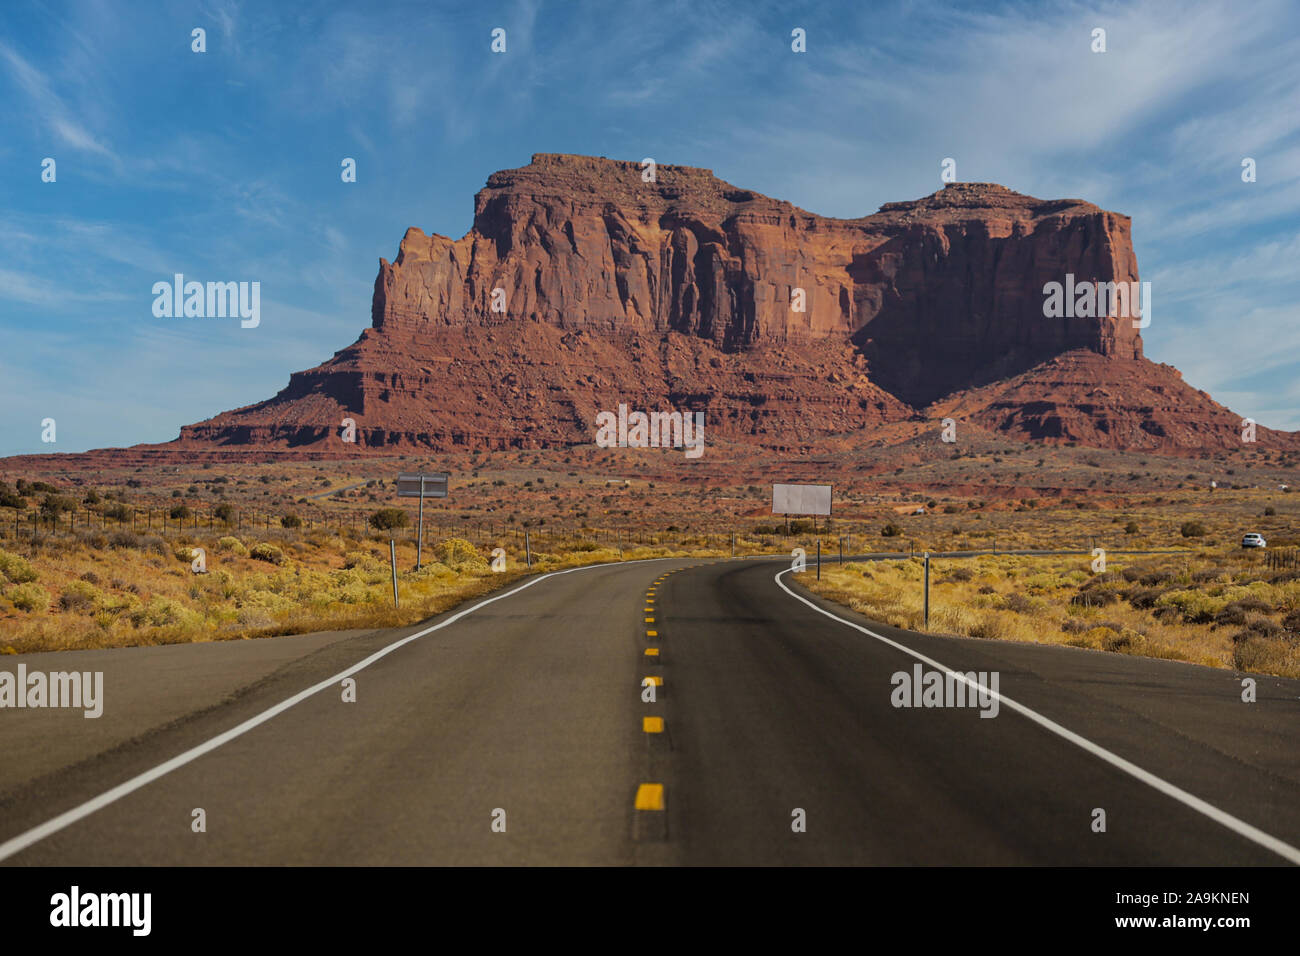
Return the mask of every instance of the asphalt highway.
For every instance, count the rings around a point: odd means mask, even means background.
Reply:
[[[925,635],[881,626],[802,591],[786,560],[661,560],[580,569],[527,580],[476,604],[403,630],[117,651],[77,652],[0,659],[0,669],[103,670],[104,715],[92,721],[63,711],[0,711],[0,862],[6,865],[364,864],[369,865],[794,864],[1277,865],[1300,860],[1300,681],[1257,676],[1257,702],[1243,703],[1241,673],[1085,650]],[[917,669],[997,678],[996,694],[977,706],[898,706],[897,682]]]

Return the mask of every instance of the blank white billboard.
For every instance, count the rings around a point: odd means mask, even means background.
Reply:
[[[816,515],[830,516],[831,509],[832,486],[815,484],[774,484],[772,496],[772,513],[777,514]]]

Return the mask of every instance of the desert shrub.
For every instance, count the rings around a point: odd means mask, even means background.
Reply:
[[[1175,608],[1187,623],[1211,623],[1215,617],[1229,602],[1222,598],[1216,598],[1197,590],[1172,590],[1160,596],[1156,602],[1157,608]]]
[[[1135,632],[1126,628],[1116,629],[1112,626],[1104,626],[1095,630],[1100,631],[1099,640],[1100,647],[1105,651],[1118,653],[1133,652],[1143,643],[1143,638]]]
[[[152,626],[158,627],[188,623],[198,617],[177,601],[167,597],[155,597],[146,605],[137,606],[129,613],[129,618],[136,627]]]
[[[25,583],[18,585],[9,591],[6,595],[15,608],[25,611],[47,611],[50,601],[50,596],[46,590],[35,583]]]
[[[232,536],[222,536],[218,542],[218,546],[221,550],[235,555],[241,557],[249,557],[249,551],[240,540],[239,538]]]
[[[1293,672],[1299,663],[1296,648],[1290,641],[1266,638],[1248,631],[1243,634],[1240,642],[1234,639],[1233,654],[1233,666],[1239,670],[1259,672]]]
[[[944,579],[947,582],[967,582],[973,579],[974,573],[970,568],[962,567],[952,569]]]
[[[73,612],[88,612],[94,609],[99,602],[102,596],[98,589],[86,582],[80,581],[74,581],[67,586],[60,595],[58,603],[61,610]]]
[[[124,529],[119,529],[109,533],[107,537],[107,542],[108,546],[114,549],[132,549],[141,547],[141,537],[132,531]]]
[[[101,585],[101,580],[97,574],[93,571],[87,571],[80,575],[80,580],[96,586]]]
[[[174,556],[179,562],[189,564],[195,559],[196,555],[192,549],[187,545],[181,545],[175,549]]]
[[[218,519],[225,523],[229,523],[234,517],[234,509],[232,505],[228,503],[220,503],[213,510],[213,515]]]
[[[888,522],[881,530],[881,535],[885,537],[894,537],[902,535],[904,529],[892,522]]]
[[[402,508],[382,508],[371,514],[369,521],[370,525],[378,530],[388,530],[406,527],[409,523],[409,516]]]
[[[40,511],[43,517],[56,517],[64,513],[74,511],[77,506],[76,500],[67,495],[47,494],[43,499],[40,506]]]
[[[360,551],[352,551],[345,554],[343,567],[346,569],[352,569],[357,568],[368,569],[376,566],[380,563],[377,558],[368,552]]]
[[[303,524],[301,517],[291,513],[281,517],[280,522],[281,526],[285,528],[301,528]]]
[[[155,553],[162,556],[165,556],[170,553],[170,547],[164,539],[155,535],[146,535],[141,538],[139,542],[139,546],[141,550]]]
[[[984,614],[970,629],[970,637],[994,640],[1002,638],[1005,633],[1005,628],[1001,619],[995,614]]]
[[[1091,607],[1101,607],[1116,603],[1120,598],[1120,593],[1115,589],[1105,585],[1091,587],[1086,586],[1071,598],[1071,604],[1078,606]]]
[[[1184,537],[1199,537],[1204,536],[1207,532],[1206,528],[1201,522],[1195,521],[1190,521],[1182,524],[1180,528],[1180,534]]]
[[[1066,618],[1061,624],[1061,630],[1066,633],[1071,634],[1080,634],[1088,630],[1093,626],[1091,623],[1080,618]]]
[[[169,517],[173,520],[184,520],[189,519],[192,515],[191,510],[183,504],[172,507],[169,512]]]
[[[1124,530],[1126,535],[1131,535],[1140,533],[1140,529],[1137,523],[1133,521],[1129,521],[1126,525]]]
[[[435,554],[440,562],[455,571],[470,570],[488,570],[488,564],[472,543],[464,539],[458,538],[450,538],[438,543],[434,548]]]
[[[990,585],[986,585],[979,586],[978,593],[983,594],[991,594],[996,593],[996,588]]]
[[[0,550],[0,575],[17,585],[38,580],[38,575],[27,560],[16,554],[2,550]]]
[[[1219,569],[1201,569],[1191,573],[1191,580],[1196,583],[1206,583],[1215,582],[1223,580],[1225,576],[1223,571]]]
[[[1165,593],[1164,589],[1156,587],[1136,587],[1125,592],[1125,598],[1135,609],[1149,609],[1154,607],[1160,596]]]
[[[1283,626],[1270,618],[1262,616],[1251,616],[1246,622],[1246,629],[1243,633],[1273,638],[1281,637],[1285,632]],[[1234,635],[1234,643],[1240,639],[1241,634]]]
[[[115,503],[103,509],[102,514],[105,518],[121,521],[127,521],[131,516],[130,510],[125,504],[119,503]]]
[[[1003,598],[1002,607],[1006,610],[1021,614],[1031,613],[1039,607],[1040,603],[1025,595],[1018,593],[1012,593]]]
[[[1155,586],[1167,583],[1173,580],[1174,576],[1172,572],[1167,570],[1159,569],[1144,572],[1140,577],[1140,583],[1146,586]]]
[[[1295,633],[1300,633],[1300,609],[1295,609],[1286,614],[1281,623],[1284,628],[1289,631]]]
[[[1276,512],[1274,507],[1269,506],[1265,508],[1263,512],[1264,516],[1275,516]]]
[[[267,562],[276,565],[284,564],[285,558],[283,551],[278,546],[263,542],[255,545],[251,548],[249,554],[253,559]]]

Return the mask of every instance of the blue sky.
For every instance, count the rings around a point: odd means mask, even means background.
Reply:
[[[458,238],[471,226],[472,197],[494,170],[525,165],[533,152],[572,152],[709,167],[722,178],[828,216],[853,217],[940,189],[940,160],[955,157],[960,181],[992,181],[1041,198],[1082,198],[1130,216],[1142,279],[1153,281],[1154,322],[1143,334],[1149,358],[1177,365],[1189,382],[1264,425],[1300,429],[1300,6],[1293,3],[783,3],[425,2],[405,4],[122,3],[6,3],[0,36],[0,455],[94,448],[174,439],[181,425],[273,395],[289,377],[351,343],[367,324],[378,257],[392,258],[408,225]],[[261,281],[261,326],[243,330],[237,320],[154,318],[151,285],[179,271],[194,279]],[[341,158],[357,159],[358,182],[340,182]],[[58,444],[42,444],[40,421],[57,419]],[[807,54],[790,52],[792,28],[807,30]],[[506,28],[507,53],[489,51],[493,28]],[[1093,28],[1107,30],[1107,53],[1089,51]],[[1242,158],[1256,159],[1258,182],[1241,182]],[[207,53],[190,51],[194,27],[207,30]],[[57,182],[41,182],[43,158],[57,160]]]

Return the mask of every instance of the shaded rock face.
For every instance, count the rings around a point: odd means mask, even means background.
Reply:
[[[296,374],[277,397],[183,429],[180,442],[313,446],[334,440],[342,417],[355,419],[361,448],[505,448],[592,441],[594,414],[623,402],[644,408],[706,411],[710,437],[752,441],[783,450],[811,450],[822,437],[923,416],[916,410],[951,395],[1012,379],[1063,353],[1083,351],[1102,360],[1092,372],[1105,380],[1110,361],[1141,364],[1146,378],[1177,376],[1143,360],[1140,336],[1129,317],[1045,318],[1043,286],[1052,281],[1138,281],[1128,218],[1078,200],[1040,201],[991,184],[955,183],[920,201],[888,204],[874,215],[848,221],[821,217],[719,180],[707,170],[661,164],[647,183],[640,163],[539,153],[527,167],[494,173],[477,196],[473,228],[459,240],[408,229],[393,263],[381,259],[372,306],[372,328],[320,367]],[[1023,388],[984,417],[1012,435],[1067,440],[1047,419],[1007,405],[1032,399]],[[1106,445],[1134,428],[1075,429]],[[1164,445],[1196,448],[1197,436],[1184,430]],[[1084,402],[1067,417],[1088,416]],[[1142,414],[1129,405],[1115,414]]]

